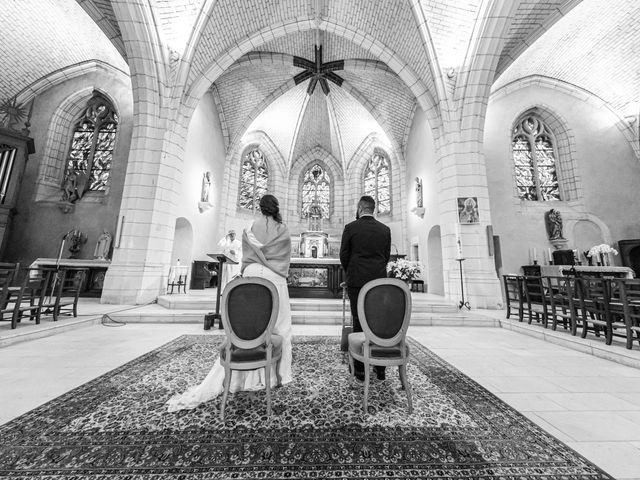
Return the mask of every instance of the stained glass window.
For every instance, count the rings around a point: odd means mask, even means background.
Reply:
[[[268,179],[268,169],[263,154],[258,148],[254,148],[247,153],[242,161],[239,195],[239,206],[255,212],[259,209],[259,204],[261,197],[267,193]]]
[[[111,103],[101,93],[95,92],[93,96],[88,102],[80,119],[76,122],[66,168],[66,178],[74,174],[78,178],[84,178],[84,190],[95,191],[102,191],[106,190],[109,180],[118,123],[118,117]]]
[[[391,213],[390,173],[390,165],[388,159],[384,155],[379,152],[374,152],[373,156],[369,162],[365,171],[364,178],[364,190],[365,194],[373,197],[376,202],[376,206],[378,214]]]
[[[328,174],[321,165],[316,164],[306,171],[303,178],[302,193],[302,218],[308,218],[310,209],[313,205],[317,205],[321,210],[322,214],[322,218],[329,218],[331,187],[331,181]]]
[[[526,200],[541,201],[560,200],[559,186],[556,171],[556,154],[554,137],[552,133],[541,119],[535,115],[528,115],[515,126],[512,139],[512,148],[515,170],[516,186],[519,198]]]

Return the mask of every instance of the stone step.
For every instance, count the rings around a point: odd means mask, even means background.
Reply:
[[[209,309],[199,310],[187,309],[189,310],[167,309],[158,305],[150,305],[138,308],[110,314],[109,317],[115,321],[131,323],[203,323],[204,315],[210,311]],[[459,311],[439,313],[412,311],[411,325],[466,326],[499,327],[500,321],[472,311],[458,312]],[[342,325],[342,312],[328,311],[311,311],[300,310],[292,312],[292,324]]]
[[[169,310],[200,310],[215,311],[216,300],[210,296],[196,295],[163,295],[158,298],[157,304]],[[413,312],[439,313],[454,313],[458,310],[456,302],[440,298],[427,297],[415,293],[412,297],[412,308]],[[292,312],[301,311],[311,311],[315,312],[324,311],[336,312],[342,315],[342,309],[343,307],[341,299],[313,299],[291,298],[290,303]],[[347,300],[345,307],[347,314],[351,311]]]

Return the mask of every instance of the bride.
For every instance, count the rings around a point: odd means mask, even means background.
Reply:
[[[292,382],[291,314],[286,280],[291,254],[291,242],[289,230],[283,222],[279,210],[279,203],[274,195],[265,194],[260,201],[261,216],[253,222],[249,230],[244,230],[242,238],[242,273],[244,277],[259,277],[268,279],[276,286],[279,297],[279,311],[274,329],[274,333],[283,337],[282,354],[278,369],[282,384]],[[172,397],[168,402],[168,411],[173,412],[185,409],[191,409],[218,396],[223,392],[224,370],[218,359],[209,373],[200,385],[192,387],[182,394]],[[230,392],[265,389],[264,369],[250,371],[234,371],[231,380]],[[270,376],[273,388],[277,380],[274,370]]]

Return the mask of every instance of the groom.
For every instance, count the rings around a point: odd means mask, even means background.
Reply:
[[[390,257],[391,235],[389,227],[374,218],[375,200],[370,196],[362,196],[358,202],[356,220],[346,225],[342,236],[340,252],[340,260],[346,275],[347,293],[349,297],[351,312],[353,320],[353,332],[362,332],[362,328],[358,317],[357,304],[358,295],[362,287],[369,281],[387,276],[386,267]],[[364,366],[362,362],[355,361],[355,375],[358,380],[364,380]],[[385,367],[374,366],[377,378],[381,380],[385,380]]]

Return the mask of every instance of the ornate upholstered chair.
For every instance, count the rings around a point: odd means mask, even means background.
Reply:
[[[370,375],[370,366],[398,366],[400,379],[407,395],[409,414],[413,411],[410,385],[406,373],[406,368],[409,358],[409,348],[405,340],[411,314],[411,296],[409,288],[404,281],[393,278],[384,278],[370,281],[361,288],[358,300],[358,313],[363,332],[351,333],[349,337],[349,358],[352,375],[355,375],[354,360],[363,361],[365,376],[363,408],[366,414],[368,410],[368,398]]]
[[[224,411],[230,387],[232,371],[236,370],[241,371],[265,369],[265,375],[267,406],[267,414],[271,415],[271,367],[275,364],[278,386],[281,382],[278,373],[278,366],[282,353],[282,337],[272,334],[276,321],[279,308],[279,299],[275,285],[268,280],[256,277],[235,278],[226,285],[222,297],[222,323],[227,337],[220,349],[220,361],[225,370],[224,390],[219,417],[224,421]]]

